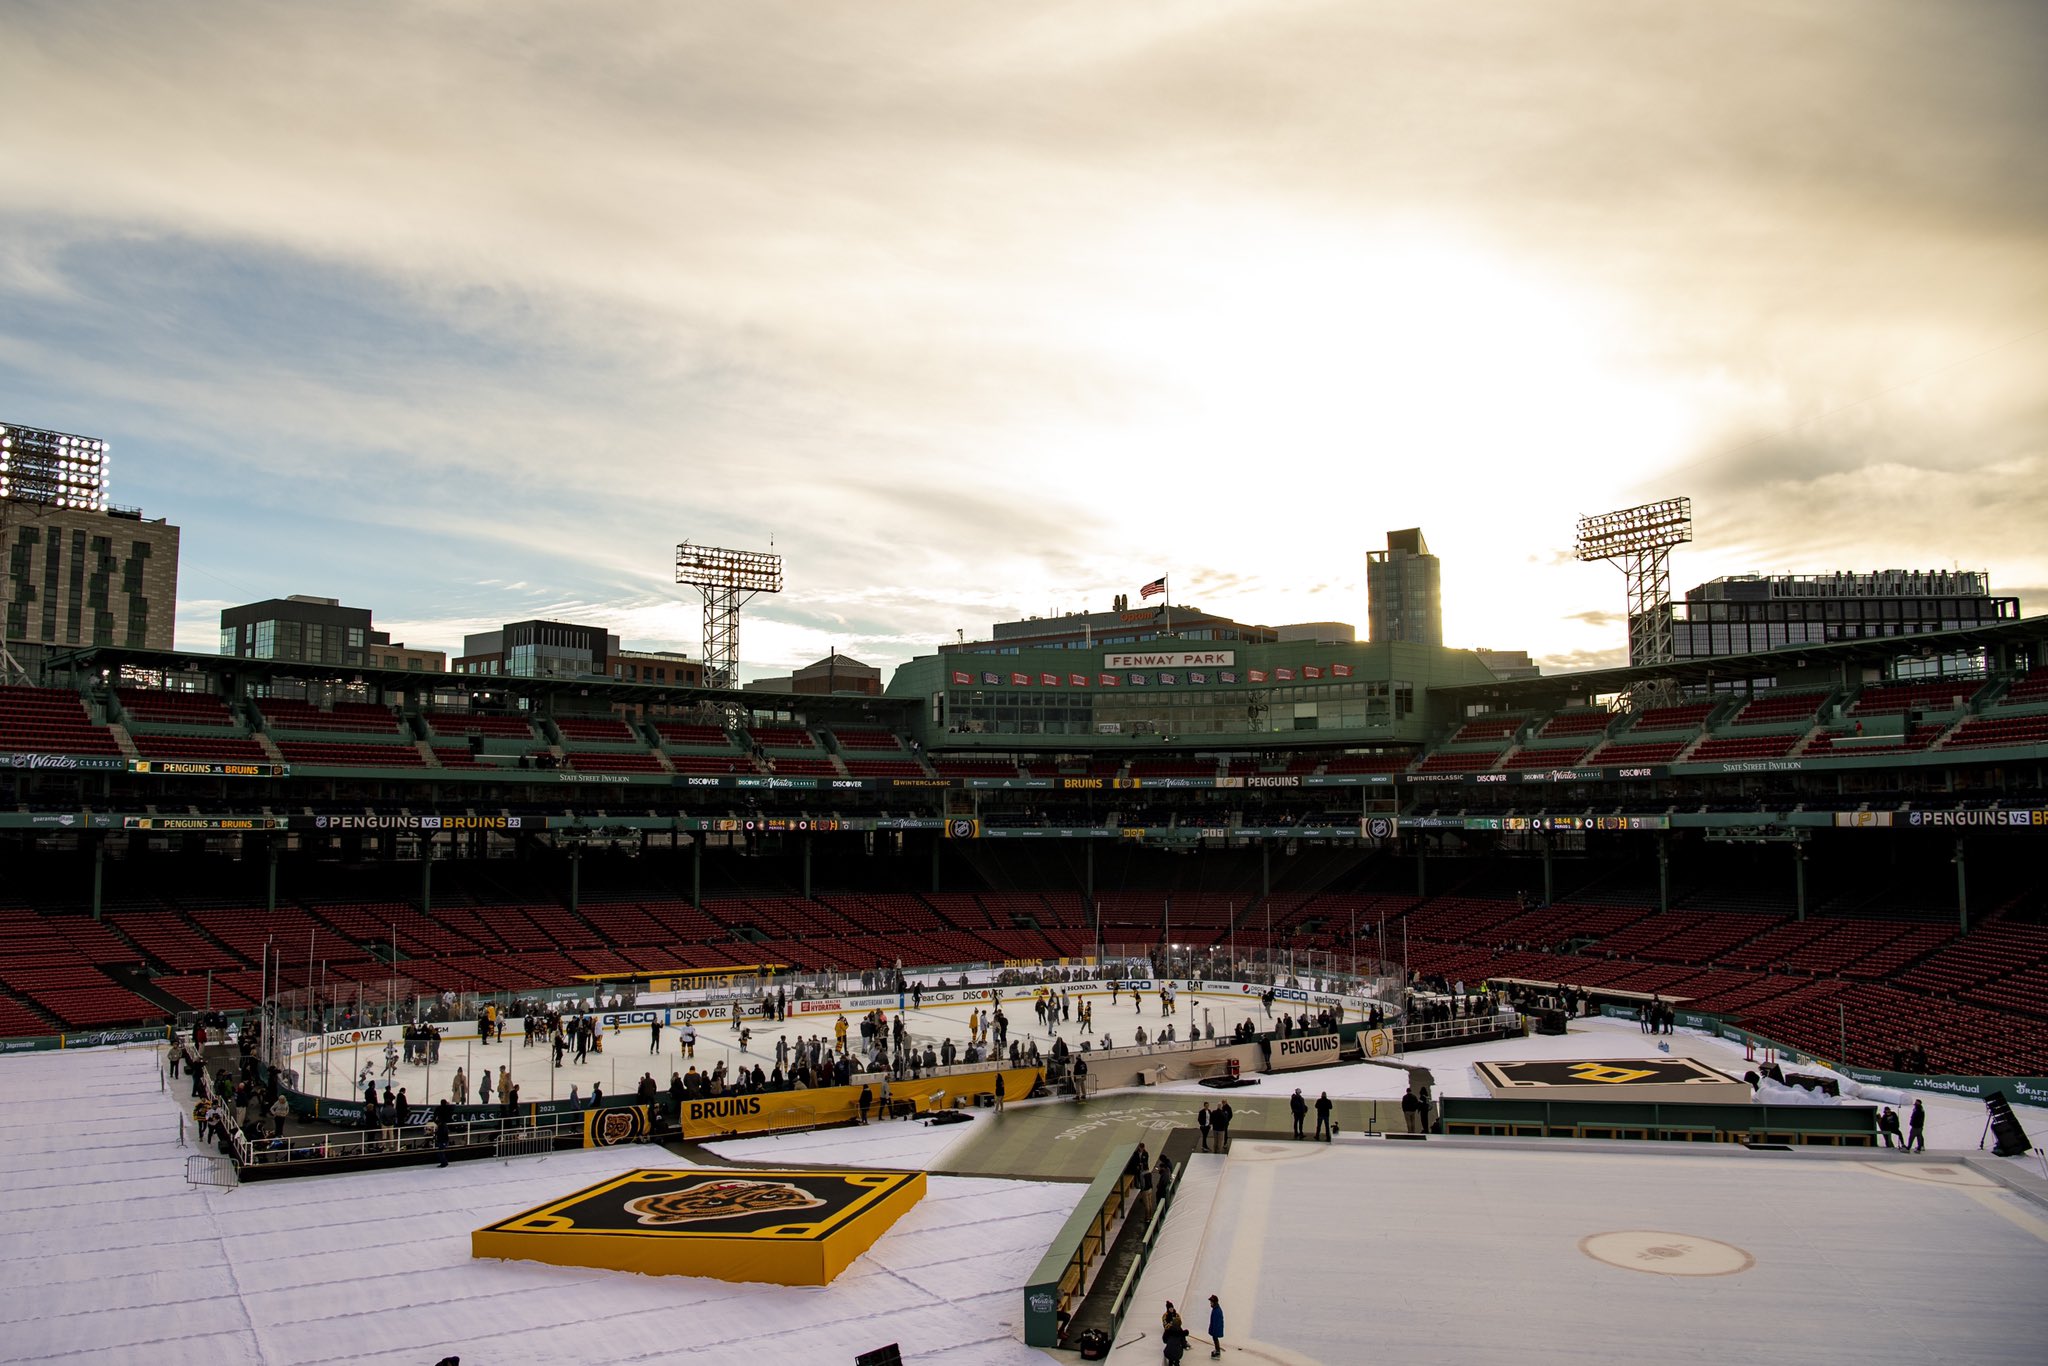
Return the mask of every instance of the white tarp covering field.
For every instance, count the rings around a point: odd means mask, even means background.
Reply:
[[[453,1353],[470,1363],[613,1363],[697,1357],[717,1361],[849,1363],[857,1353],[897,1340],[921,1362],[1039,1362],[1016,1338],[1021,1286],[1081,1194],[1075,1185],[932,1177],[927,1197],[831,1286],[809,1289],[472,1260],[468,1236],[474,1228],[627,1169],[676,1161],[659,1148],[623,1148],[262,1183],[229,1190],[188,1188],[178,1130],[185,1086],[159,1093],[156,1052],[137,1047],[0,1058],[0,1285],[0,1360],[190,1364],[380,1362],[427,1366]],[[947,1132],[907,1124],[859,1130],[857,1147],[822,1143],[805,1159],[769,1139],[757,1155],[738,1142],[724,1150],[745,1157],[918,1166]]]

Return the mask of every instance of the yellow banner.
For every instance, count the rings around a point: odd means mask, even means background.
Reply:
[[[852,1122],[861,1117],[858,1102],[862,1086],[847,1086],[686,1099],[681,1113],[681,1138],[697,1141],[728,1135],[765,1133]],[[893,1102],[912,1101],[918,1114],[951,1105],[955,1098],[995,1092],[996,1069],[911,1081],[890,1081],[887,1092]],[[1039,1076],[1035,1068],[1001,1069],[1006,1099],[1022,1099],[1030,1093]],[[870,1118],[882,1118],[882,1086],[870,1083]]]

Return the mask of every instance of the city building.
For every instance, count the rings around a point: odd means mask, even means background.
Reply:
[[[848,656],[835,653],[783,677],[758,679],[745,685],[747,691],[824,695],[849,694],[880,696],[884,690],[880,670]]]
[[[404,670],[414,672],[442,673],[447,671],[447,654],[439,650],[409,648],[402,642],[379,644],[374,642],[368,648],[369,662],[373,667]]]
[[[1485,664],[1497,679],[1506,680],[1538,677],[1541,673],[1540,667],[1525,650],[1496,650],[1480,647],[1474,650],[1481,663]]]
[[[1368,640],[1375,644],[1403,642],[1435,646],[1443,645],[1440,560],[1430,552],[1419,527],[1387,532],[1387,549],[1367,553]]]
[[[465,635],[462,654],[453,662],[456,673],[525,677],[607,677],[610,673],[610,657],[619,650],[619,638],[598,627],[542,620],[508,623],[494,631]]]
[[[1103,612],[1076,612],[1054,617],[1035,617],[993,625],[990,639],[941,644],[939,652],[1012,656],[1028,649],[1087,649],[1140,644],[1168,638],[1185,641],[1221,641],[1249,643],[1273,643],[1279,638],[1276,628],[1250,625],[1184,606],[1166,607],[1157,605]]]
[[[0,631],[9,657],[28,669],[56,650],[93,644],[168,650],[174,643],[180,531],[163,519],[146,520],[137,509],[114,507],[108,502],[108,445],[102,440],[14,424],[0,424]]]
[[[703,683],[703,667],[700,661],[692,660],[685,652],[643,651],[613,648],[610,653],[612,679],[621,681],[701,687]]]
[[[1674,658],[1681,660],[1727,656],[1814,643],[1914,635],[2013,621],[2021,616],[2018,598],[1993,595],[1986,571],[1886,570],[1804,575],[1742,575],[1716,579],[1687,591],[1682,602],[1673,604]]]
[[[130,509],[90,509],[0,499],[0,603],[5,605],[5,641],[18,657],[28,646],[62,648],[86,645],[119,645],[134,648],[171,649],[175,632],[180,528]]]
[[[390,646],[389,633],[373,629],[371,609],[347,607],[334,598],[294,595],[224,609],[220,616],[219,654],[235,657],[298,663],[327,664],[347,669],[375,666],[371,648]]]

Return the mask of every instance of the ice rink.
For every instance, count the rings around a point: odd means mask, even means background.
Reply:
[[[557,1069],[540,1035],[528,1046],[518,1020],[511,1023],[506,1039],[486,1046],[468,1038],[444,1041],[439,1066],[418,1065],[399,1060],[393,1086],[404,1086],[413,1105],[449,1097],[457,1067],[463,1070],[475,1103],[481,1067],[508,1068],[524,1102],[569,1098],[572,1086],[582,1099],[598,1084],[609,1097],[631,1092],[646,1072],[665,1088],[671,1075],[692,1067],[707,1073],[725,1061],[729,1075],[742,1064],[773,1070],[777,1038],[786,1036],[791,1045],[815,1034],[831,1045],[837,1013],[791,1014],[783,1023],[749,1019],[750,1041],[742,1050],[739,1031],[720,1021],[698,1024],[694,1058],[682,1055],[682,1028],[671,1024],[661,1029],[661,1053],[650,1052],[650,1029],[642,1023],[605,1031],[604,1048],[578,1063],[572,1049]],[[1107,991],[1085,995],[1095,1014],[1092,1029],[1073,1019],[1051,1031],[1037,1023],[1029,987],[1002,988],[1011,1040],[1048,1052],[1056,1032],[1072,1049],[1089,1042],[1096,1049],[1134,1045],[1141,1026],[1150,1039],[1170,1024],[1184,1041],[1194,1029],[1212,1026],[1220,1037],[1246,1018],[1271,1027],[1257,998],[1181,993],[1176,1014],[1162,1017],[1157,991],[1146,991],[1141,1008],[1123,991],[1113,1003]],[[307,1090],[336,1099],[359,1099],[361,1070],[367,1065],[380,1088],[385,1084],[383,1045],[336,1048],[301,1066]],[[959,1002],[901,1010],[911,1039],[936,1048],[948,1037],[964,1048],[971,1013],[987,1009],[983,1003]],[[859,1012],[847,1012],[850,1040],[859,1047]],[[1288,1012],[1288,1002],[1276,1002],[1273,1016]],[[653,997],[642,1004],[658,1004],[666,998]],[[1311,1007],[1295,1003],[1296,1013]]]

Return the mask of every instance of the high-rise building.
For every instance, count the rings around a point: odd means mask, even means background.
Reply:
[[[96,645],[170,650],[174,640],[180,529],[162,520],[146,521],[138,510],[110,507],[107,480],[108,449],[105,441],[9,423],[0,425],[0,619],[7,651],[25,665],[51,650]]]
[[[1438,646],[1443,644],[1441,597],[1440,560],[1430,553],[1420,527],[1387,532],[1387,549],[1367,553],[1368,627],[1370,643],[1407,642]]]
[[[334,598],[294,595],[223,609],[220,618],[220,654],[236,657],[361,668],[377,665],[370,647],[390,645],[389,633],[373,629],[371,609],[346,607]]]

